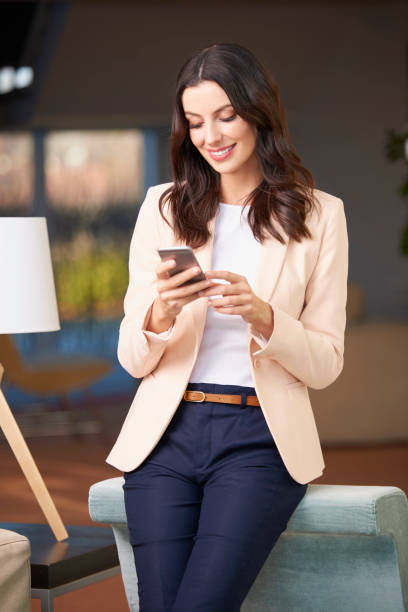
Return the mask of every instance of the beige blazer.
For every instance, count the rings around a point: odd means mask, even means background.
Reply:
[[[288,241],[282,226],[277,226],[287,242],[284,246],[276,239],[267,239],[261,247],[256,279],[253,289],[258,296],[272,305],[274,312],[274,330],[265,347],[261,349],[248,325],[248,351],[254,386],[269,428],[288,471],[297,482],[306,483],[321,475],[324,465],[319,439],[307,388],[321,389],[333,383],[342,370],[343,361],[348,261],[348,238],[342,200],[316,189],[315,195],[321,206],[321,212],[311,212],[307,223],[313,237],[300,242]],[[208,298],[201,298],[186,306],[178,316],[171,337],[166,340],[159,337],[148,338],[143,330],[156,295],[155,268],[159,260],[156,249],[178,244],[170,227],[163,221],[158,210],[159,196],[170,184],[151,187],[140,210],[130,247],[129,284],[124,303],[125,315],[120,325],[118,352],[119,362],[133,376],[143,378],[117,440],[107,459],[108,463],[123,471],[129,471],[137,467],[153,449],[165,431],[183,396],[199,349],[205,322]],[[211,268],[212,239],[204,246],[194,251],[204,271]]]

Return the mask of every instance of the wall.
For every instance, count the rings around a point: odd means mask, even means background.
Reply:
[[[344,199],[348,221],[350,244],[350,280],[363,284],[367,294],[366,312],[372,318],[406,318],[408,311],[408,260],[398,254],[399,231],[408,212],[396,190],[403,177],[403,167],[388,164],[382,152],[386,128],[403,129],[407,116],[407,75],[406,54],[408,7],[404,2],[272,2],[254,0],[245,2],[156,2],[77,3],[71,9],[64,32],[40,96],[32,125],[51,127],[121,127],[139,125],[165,125],[169,121],[173,84],[177,70],[192,51],[216,42],[233,41],[249,46],[272,72],[280,86],[293,139],[305,165],[314,173],[318,187]]]

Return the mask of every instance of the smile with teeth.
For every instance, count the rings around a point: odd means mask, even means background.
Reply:
[[[235,144],[229,146],[222,149],[214,150],[210,150],[209,152],[212,158],[219,159],[226,157],[235,146]]]

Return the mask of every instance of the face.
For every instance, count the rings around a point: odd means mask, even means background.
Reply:
[[[191,141],[212,168],[221,174],[230,174],[245,171],[256,171],[258,167],[258,162],[255,150],[256,140],[256,129],[250,124],[236,114],[226,93],[218,84],[212,81],[202,81],[198,85],[186,88],[182,96],[182,103],[185,115],[188,122]]]

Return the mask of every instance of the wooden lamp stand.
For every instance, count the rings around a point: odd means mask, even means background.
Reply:
[[[4,371],[3,367],[0,362],[0,426],[22,470],[58,542],[68,538],[68,534],[56,507],[28,447],[24,438],[1,389],[1,383]]]

